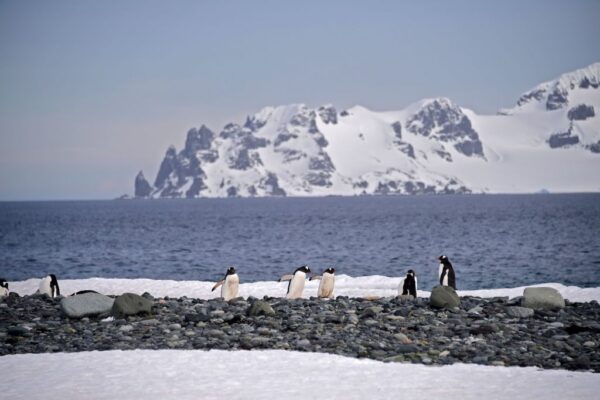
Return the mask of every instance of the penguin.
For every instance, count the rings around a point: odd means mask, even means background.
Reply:
[[[9,292],[9,287],[8,283],[5,279],[1,278],[0,279],[0,298],[8,296]]]
[[[309,281],[316,280],[320,280],[318,291],[318,298],[334,298],[335,271],[335,268],[331,267],[325,270],[321,276],[317,275],[310,278],[309,277]]]
[[[93,290],[80,290],[82,291],[78,291],[70,295],[70,296],[74,296],[89,293],[94,293],[98,294],[98,292]]]
[[[213,291],[221,285],[221,297],[227,301],[232,299],[238,297],[239,285],[239,278],[234,267],[229,267],[226,272],[224,278],[218,282],[214,285],[211,291]]]
[[[301,298],[302,296],[305,283],[306,274],[310,272],[309,266],[304,265],[296,269],[293,275],[285,275],[280,278],[280,282],[283,281],[289,281],[286,298],[290,299],[294,299]]]
[[[440,262],[439,269],[439,279],[440,285],[445,286],[449,286],[456,290],[455,273],[452,265],[449,260],[447,256],[443,255],[438,258]]]
[[[399,286],[399,295],[412,295],[415,299],[417,296],[417,277],[414,271],[411,269],[407,271],[406,277],[403,278]]]
[[[45,294],[50,297],[53,298],[60,296],[60,290],[56,276],[54,274],[50,274],[42,279],[40,283],[39,288],[37,292],[39,294]]]

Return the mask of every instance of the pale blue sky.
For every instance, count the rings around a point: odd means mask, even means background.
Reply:
[[[181,148],[188,128],[205,124],[217,131],[228,121],[239,122],[264,106],[302,102],[314,106],[331,102],[340,109],[359,104],[377,110],[399,109],[424,97],[445,96],[480,113],[493,113],[499,108],[512,105],[522,92],[541,82],[600,60],[600,1],[321,1],[0,1],[0,200],[23,199],[75,199],[110,198],[133,191],[133,177],[141,168],[152,181],[168,144]]]

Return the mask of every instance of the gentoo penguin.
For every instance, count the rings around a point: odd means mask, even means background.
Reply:
[[[57,279],[54,274],[50,274],[41,280],[37,294],[45,294],[52,298],[60,296],[60,291]]]
[[[7,296],[8,296],[9,292],[9,288],[8,283],[5,279],[1,278],[0,279],[0,298]]]
[[[309,281],[316,280],[320,280],[318,291],[318,298],[334,298],[335,269],[336,268],[330,267],[325,270],[321,276],[317,275],[310,278],[309,277]]]
[[[407,271],[406,277],[403,278],[399,286],[399,295],[411,295],[416,298],[417,296],[417,277],[414,271],[411,269]]]
[[[77,292],[76,292],[70,295],[70,296],[74,296],[84,294],[91,293],[95,293],[97,294],[99,292],[92,290],[82,290]]]
[[[440,285],[445,286],[450,286],[456,290],[455,273],[453,268],[447,256],[443,255],[439,257],[440,264],[439,267],[439,279]]]
[[[300,267],[296,269],[293,275],[285,275],[281,277],[280,281],[289,281],[286,298],[290,299],[294,299],[301,298],[302,296],[305,283],[306,274],[310,272],[309,267],[305,265]]]
[[[229,267],[226,272],[225,277],[214,285],[211,291],[213,291],[221,285],[221,297],[227,301],[232,299],[238,297],[239,285],[239,278],[234,267]]]

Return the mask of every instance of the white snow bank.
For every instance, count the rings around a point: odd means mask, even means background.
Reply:
[[[179,399],[322,399],[395,399],[402,398],[487,399],[594,399],[600,389],[600,374],[559,370],[540,370],[533,368],[480,366],[471,364],[458,364],[440,367],[409,364],[385,363],[371,360],[347,358],[335,355],[274,350],[265,351],[135,350],[121,351],[14,355],[0,357],[0,394],[7,399]]]
[[[157,297],[179,297],[186,296],[192,298],[210,299],[220,296],[220,290],[210,291],[215,282],[197,281],[183,281],[140,279],[117,279],[92,278],[80,280],[59,280],[61,294],[68,295],[77,291],[89,289],[109,295],[116,295],[128,292],[139,293],[148,292]],[[381,297],[394,296],[398,295],[398,286],[402,278],[398,277],[373,276],[353,277],[346,275],[336,275],[335,294],[353,297],[360,297],[377,296]],[[525,287],[539,286],[552,287],[556,289],[567,299],[578,302],[595,300],[600,301],[600,287],[592,288],[581,288],[573,286],[567,286],[557,283],[547,283],[513,288],[470,290],[458,290],[459,295],[464,296],[468,295],[483,297],[507,296],[512,297],[521,296]],[[261,298],[265,295],[275,297],[285,297],[288,282],[260,281],[262,282],[244,283],[240,285],[240,296],[246,297],[251,296]],[[10,290],[23,295],[32,294],[38,289],[39,279],[29,279],[25,281],[10,282]],[[305,298],[317,295],[318,281],[307,281],[304,293]],[[418,290],[418,296],[427,298],[431,292]]]

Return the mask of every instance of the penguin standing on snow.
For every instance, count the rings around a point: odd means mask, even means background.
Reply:
[[[335,269],[336,268],[330,267],[325,270],[321,276],[317,275],[310,278],[309,277],[309,281],[316,280],[320,280],[318,291],[318,298],[334,298]]]
[[[440,285],[445,286],[449,286],[456,290],[455,273],[452,265],[449,260],[447,256],[443,255],[439,257],[440,264],[439,267],[439,279]]]
[[[399,295],[412,295],[416,300],[417,294],[417,277],[414,271],[412,269],[408,270],[405,278],[403,278],[399,286]]]
[[[291,299],[296,299],[302,297],[303,291],[305,284],[306,274],[310,272],[309,266],[304,265],[296,269],[293,275],[285,275],[281,277],[279,281],[289,281],[286,298]]]
[[[225,277],[214,285],[211,291],[213,291],[221,285],[221,297],[226,301],[230,300],[234,298],[238,297],[239,285],[239,278],[234,267],[229,267],[226,272]]]
[[[1,278],[0,279],[0,298],[8,296],[9,292],[9,288],[8,283],[5,279]]]
[[[41,280],[37,294],[45,294],[50,297],[53,298],[60,296],[60,291],[57,279],[54,274],[50,274]]]

